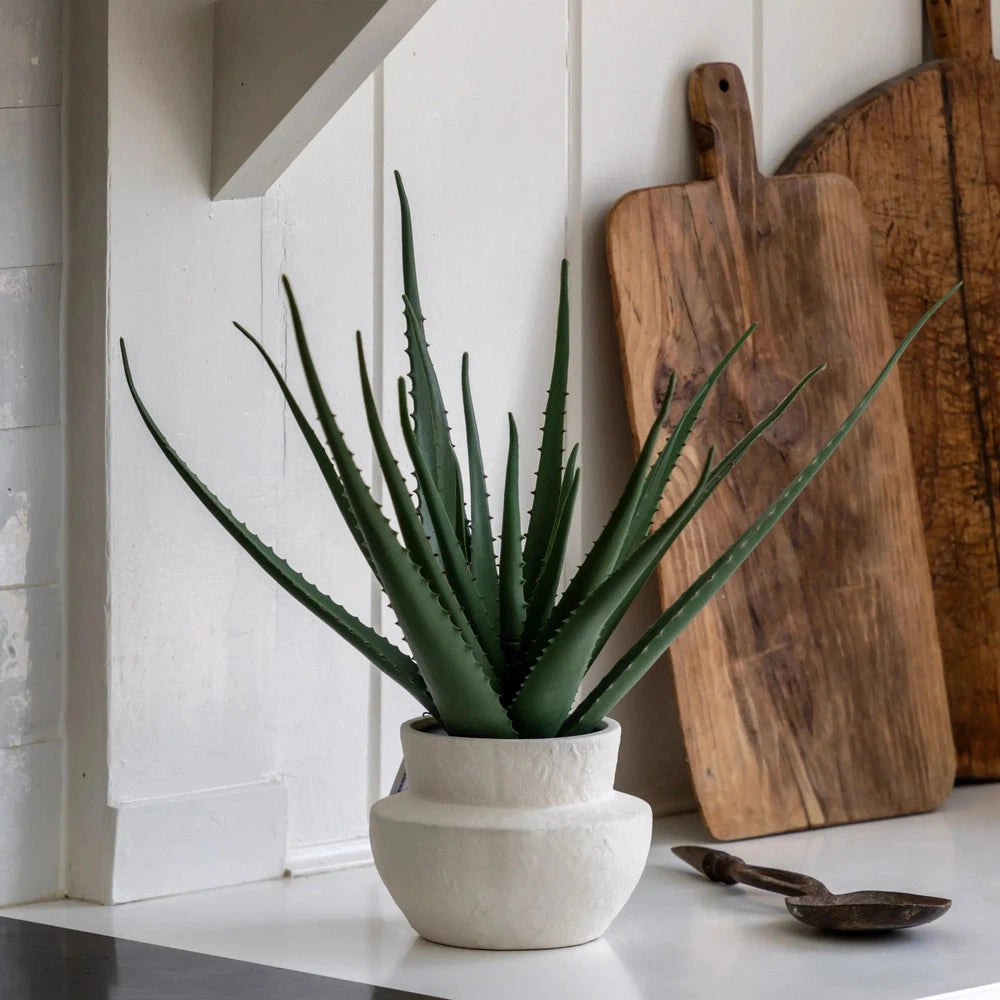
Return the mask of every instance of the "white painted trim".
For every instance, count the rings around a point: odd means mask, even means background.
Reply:
[[[365,836],[343,841],[309,845],[288,849],[285,866],[286,875],[296,877],[365,866],[374,863],[369,838]]]
[[[219,0],[215,8],[213,111],[212,198],[221,200],[260,196],[272,185],[430,7],[434,0],[366,0],[349,5],[330,0]]]
[[[121,804],[116,807],[113,876],[110,898],[102,901],[116,903],[279,877],[283,874],[287,817],[287,789],[276,780],[264,780],[250,784]]]

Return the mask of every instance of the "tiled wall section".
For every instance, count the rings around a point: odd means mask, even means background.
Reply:
[[[18,864],[0,864],[0,903],[50,896],[59,891],[63,768],[62,715],[63,690],[61,594],[62,440],[59,319],[62,247],[60,205],[61,0],[0,0],[0,858],[18,858]]]

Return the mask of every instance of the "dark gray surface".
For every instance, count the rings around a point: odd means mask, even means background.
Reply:
[[[227,959],[4,917],[0,919],[0,999],[5,1000],[238,1000],[405,1000],[434,1000],[424,995]]]

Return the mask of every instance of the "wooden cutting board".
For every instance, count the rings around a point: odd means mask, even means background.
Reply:
[[[898,379],[889,380],[857,428],[779,525],[671,648],[683,730],[695,788],[708,828],[722,840],[934,809],[954,783],[954,758],[931,590]],[[807,370],[823,360],[829,365],[742,462],[674,545],[658,570],[663,605],[671,601],[775,498],[849,413],[892,352],[893,340],[865,217],[856,190],[847,179],[830,175],[766,179],[757,170],[750,112],[741,74],[733,64],[698,67],[689,83],[689,102],[705,181],[633,191],[618,202],[608,219],[607,243],[629,409],[637,445],[652,423],[672,370],[678,373],[678,398],[686,401],[737,336],[755,320],[761,324],[711,396],[665,499],[669,511],[695,482],[696,470],[710,442],[725,450],[765,415]],[[943,275],[934,290],[943,294],[950,279]]]
[[[961,308],[951,309],[913,346],[901,363],[904,400],[934,591],[960,777],[1000,778],[1000,467],[1000,64],[992,56],[988,0],[927,0],[934,51],[940,58],[875,88],[822,123],[789,156],[779,173],[833,171],[849,176],[859,188],[871,225],[894,332],[899,336],[943,287],[963,278]]]

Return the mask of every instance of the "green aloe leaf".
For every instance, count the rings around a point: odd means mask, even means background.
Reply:
[[[513,738],[515,731],[483,667],[484,658],[476,653],[471,629],[464,634],[417,565],[399,541],[363,479],[330,408],[311,357],[299,311],[287,277],[283,279],[297,345],[310,392],[334,462],[380,576],[381,583],[436,706],[438,719],[450,734]]]
[[[801,379],[776,407],[735,445],[720,462],[710,468],[701,488],[701,494],[697,501],[686,505],[672,513],[665,523],[669,525],[669,540],[663,551],[674,541],[725,477],[740,460],[750,447],[785,411],[791,403],[812,379],[826,367],[821,365],[811,371]],[[628,598],[606,622],[599,638],[598,650],[602,648],[610,635],[620,622],[643,584],[638,582]]]
[[[751,445],[780,417],[813,378],[825,369],[825,364],[813,369],[797,383],[778,405],[735,445],[729,451],[720,462],[710,468],[704,482],[699,500],[671,514],[668,519],[671,544],[732,469],[746,453]],[[609,619],[601,633],[599,648],[603,647],[607,639],[618,625],[642,584],[636,587],[626,603]]]
[[[258,351],[276,381],[293,417],[313,456],[341,514],[355,541],[377,578],[378,574],[367,545],[360,530],[339,476],[334,465],[286,382],[279,369],[262,344],[239,323],[234,322],[234,326]]]
[[[584,676],[619,621],[680,531],[707,497],[705,485],[710,473],[713,454],[710,449],[699,480],[688,496],[671,516],[615,572],[584,600],[543,649],[510,706],[510,715],[520,736],[538,738],[554,736],[567,717]]]
[[[673,396],[676,383],[676,374],[671,374],[667,391],[642,447],[641,452],[619,500],[601,532],[564,592],[545,632],[545,639],[549,639],[586,596],[604,581],[617,565],[643,492],[661,430],[666,419]]]
[[[480,441],[470,385],[469,372],[469,355],[465,353],[462,360],[462,386],[469,469],[471,534],[470,539],[470,559],[472,574],[495,632],[499,633],[499,582],[488,494]]]
[[[794,480],[749,528],[656,620],[568,718],[559,731],[564,735],[590,732],[658,659],[695,616],[721,588],[774,526],[824,465],[860,418],[905,351],[928,320],[960,287],[960,282],[928,310],[901,342],[875,381],[840,427]]]
[[[568,459],[559,501],[557,517],[543,563],[542,571],[528,604],[522,639],[522,648],[530,648],[554,606],[568,543],[573,514],[580,484],[580,471],[576,467],[579,446],[574,446]]]
[[[555,349],[542,433],[542,440],[535,480],[534,494],[524,549],[525,594],[530,596],[535,588],[542,570],[545,554],[557,516],[560,490],[563,479],[563,453],[565,429],[565,409],[568,390],[569,342],[569,316],[568,261],[562,261]]]
[[[821,364],[812,369],[788,393],[775,408],[730,449],[721,461],[713,468],[708,481],[708,489],[713,489],[743,457],[755,441],[783,414],[811,380],[826,369],[826,364]]]
[[[710,393],[739,350],[756,329],[758,324],[754,323],[740,337],[718,363],[686,408],[663,449],[647,475],[641,496],[634,515],[630,531],[621,549],[620,560],[626,558],[648,534],[663,494],[692,429]]]
[[[464,597],[476,598],[468,602],[472,612],[482,611],[481,602],[471,584],[471,577],[457,540],[439,532],[444,570],[431,550],[423,524],[413,504],[405,481],[385,435],[369,378],[360,331],[357,335],[357,350],[364,408],[375,452],[407,551],[453,620],[466,637],[476,653],[483,653],[483,648],[478,637],[479,633],[468,616],[462,602]],[[437,527],[448,527],[447,516],[443,514],[443,505],[423,457],[414,441],[413,452],[421,462],[417,480],[430,487],[425,496],[431,522]],[[449,573],[463,571],[472,591],[463,591],[445,571]],[[495,688],[499,691],[499,683],[489,663],[483,660],[481,666]],[[495,634],[484,630],[486,640],[496,651],[496,658],[502,660]],[[403,397],[403,412],[405,416],[405,382],[400,380]]]
[[[672,399],[676,378],[672,373],[666,396],[642,448],[642,455],[612,515],[598,539],[555,607],[544,629],[527,656],[529,663],[538,657],[541,648],[549,642],[584,599],[606,580],[609,574],[636,551],[648,534],[663,491],[709,394],[739,350],[755,330],[758,324],[752,324],[738,339],[715,367],[688,405],[666,444],[650,467],[649,462]]]
[[[524,587],[519,485],[519,452],[517,428],[512,414],[508,414],[509,422],[509,440],[506,470],[503,508],[499,575],[501,644],[510,662],[515,659],[523,628],[526,612]]]
[[[461,614],[470,624],[490,663],[498,691],[505,678],[506,664],[500,645],[495,623],[490,618],[474,581],[470,567],[456,538],[448,530],[448,516],[427,462],[418,445],[408,412],[405,382],[399,378],[398,385],[400,418],[405,444],[415,468],[417,481],[421,488],[427,510],[441,542],[441,555],[447,579],[460,605]]]
[[[400,205],[407,353],[409,357],[414,421],[418,443],[432,470],[439,492],[443,499],[457,538],[467,554],[469,546],[460,466],[451,440],[447,416],[438,380],[428,350],[417,281],[411,211],[399,171],[394,173]],[[431,527],[428,531],[434,551],[439,551],[435,533]],[[421,516],[425,514],[423,499],[418,492]]]
[[[421,703],[426,710],[436,715],[437,710],[414,661],[402,651],[320,591],[278,556],[240,521],[232,513],[187,466],[170,445],[145,406],[134,384],[124,340],[120,344],[127,385],[142,419],[162,453],[202,504],[230,535],[277,584],[352,645],[390,678],[398,683]]]

